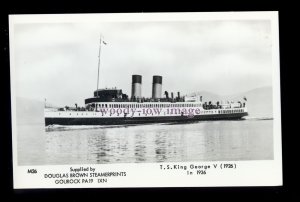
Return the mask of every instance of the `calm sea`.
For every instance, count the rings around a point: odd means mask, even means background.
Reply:
[[[159,124],[127,126],[93,127],[78,126],[62,127],[55,127],[49,128],[45,132],[45,126],[41,124],[23,125],[18,125],[18,161],[19,165],[45,165],[68,164],[91,164],[114,163],[137,163],[172,162],[201,161],[249,160],[268,160],[273,159],[273,120],[266,120],[253,119],[251,120],[227,121],[207,121],[185,124]]]

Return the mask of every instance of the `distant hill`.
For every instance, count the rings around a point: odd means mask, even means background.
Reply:
[[[247,98],[247,105],[250,117],[273,117],[273,112],[272,91],[272,87],[268,86],[269,87],[264,87],[258,88],[248,91],[233,95],[228,95],[222,96],[212,93],[204,91],[196,92],[189,95],[201,95],[203,99],[203,102],[207,102],[212,101],[215,103],[217,101],[242,101],[244,96]]]
[[[241,99],[244,95],[247,99],[247,104],[250,118],[251,117],[273,117],[273,98],[272,87],[264,87],[260,88],[254,89],[238,95],[235,95],[231,97],[233,100],[237,100]]]
[[[44,102],[40,101],[38,101],[26,98],[18,97],[16,97],[16,112],[17,124],[37,124],[44,123]]]

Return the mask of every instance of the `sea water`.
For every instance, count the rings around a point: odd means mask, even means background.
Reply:
[[[56,126],[46,127],[42,124],[26,124],[18,125],[17,130],[17,153],[19,165],[55,165],[80,164],[142,163],[171,162],[210,161],[260,160],[269,160],[273,159],[273,120],[257,119],[251,119],[247,120],[225,121],[204,121],[191,123],[177,124],[160,124],[138,125],[114,126]]]

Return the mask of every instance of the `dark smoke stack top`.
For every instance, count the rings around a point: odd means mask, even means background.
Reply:
[[[141,92],[142,80],[142,76],[140,75],[132,75],[132,89],[131,98],[135,99],[140,98],[141,98]]]
[[[162,76],[154,75],[153,78],[153,83],[160,84],[162,84]]]
[[[140,83],[141,85],[142,81],[142,76],[140,75],[132,75],[132,83]]]
[[[160,99],[162,94],[162,76],[155,75],[153,76],[152,91],[152,98],[155,99]]]

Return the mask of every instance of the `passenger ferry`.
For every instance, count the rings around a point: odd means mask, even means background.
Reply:
[[[165,96],[161,98],[162,88],[162,76],[153,75],[152,98],[145,98],[141,96],[142,79],[142,75],[132,75],[132,94],[130,99],[126,94],[123,94],[121,89],[99,89],[94,92],[94,97],[85,99],[85,107],[80,107],[76,106],[72,108],[71,107],[57,108],[45,108],[45,122],[46,126],[55,124],[62,125],[109,125],[132,124],[158,123],[173,122],[184,122],[210,120],[225,120],[240,119],[248,115],[246,104],[246,100],[237,102],[222,103],[202,102],[202,96],[185,96],[181,97],[179,91],[175,98],[172,92],[170,97],[167,91],[164,92]]]
[[[105,42],[100,38],[97,85],[97,90],[94,91],[93,97],[85,99],[85,107],[67,107],[61,108],[45,107],[45,126],[57,124],[58,125],[109,125],[132,124],[158,123],[171,122],[184,122],[208,120],[240,119],[248,115],[246,104],[246,100],[237,102],[223,103],[202,102],[202,96],[181,96],[178,91],[176,98],[172,92],[170,97],[167,91],[164,92],[164,97],[162,97],[162,76],[156,75],[153,76],[152,92],[152,98],[146,98],[142,97],[142,75],[132,75],[132,84],[131,97],[122,93],[122,89],[98,89],[100,64],[101,44]]]

